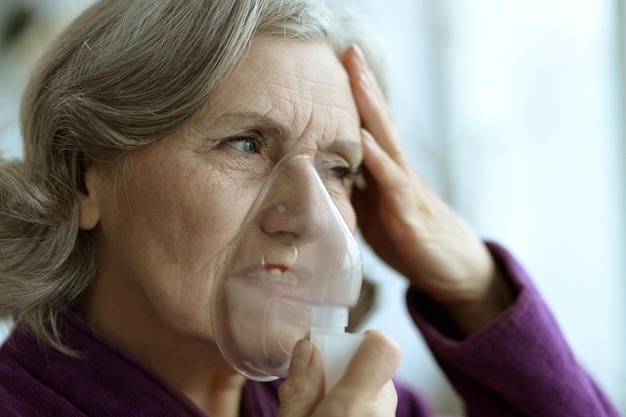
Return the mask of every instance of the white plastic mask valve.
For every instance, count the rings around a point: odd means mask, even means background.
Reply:
[[[325,377],[325,389],[327,394],[334,387],[343,375],[351,359],[363,340],[365,336],[360,334],[354,334],[346,333],[345,330],[348,324],[348,309],[344,307],[328,306],[312,306],[310,312],[311,321],[310,338],[311,342],[315,345],[322,358]]]

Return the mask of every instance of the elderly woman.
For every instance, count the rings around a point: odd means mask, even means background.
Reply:
[[[615,416],[619,415],[574,359],[551,316],[522,269],[500,245],[483,243],[428,187],[408,163],[380,88],[358,45],[367,51],[364,35],[346,13],[306,0],[101,0],[73,22],[44,58],[24,95],[22,114],[25,161],[0,165],[0,315],[13,318],[15,329],[0,351],[0,416],[338,416],[432,416],[420,397],[391,379],[401,357],[397,346],[379,331],[367,333],[339,382],[326,393],[321,355],[306,337],[287,348],[291,360],[286,378],[267,383],[250,381],[234,370],[218,345],[214,303],[220,268],[270,173],[289,155],[307,149],[322,157],[320,175],[335,208],[353,233],[358,228],[379,256],[409,280],[408,309],[472,416]],[[315,210],[304,213],[294,221],[261,221],[257,233],[295,240],[307,238],[318,218]],[[277,255],[268,273],[281,275],[289,262]],[[280,189],[306,194],[309,188],[295,183]],[[366,186],[353,189],[362,164]],[[245,324],[233,331],[256,331]]]

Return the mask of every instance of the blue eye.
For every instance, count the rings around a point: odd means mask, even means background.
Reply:
[[[330,169],[331,176],[340,180],[349,179],[353,174],[350,168],[348,167],[342,166],[338,166]]]
[[[234,149],[238,150],[242,152],[251,154],[254,153],[259,153],[260,149],[258,142],[255,138],[246,136],[242,137],[238,137],[227,141],[226,144]]]
[[[329,152],[330,153],[323,154],[326,180],[327,182],[327,186],[331,184],[334,186],[340,185],[342,189],[351,188],[357,175],[360,171],[360,167],[353,166],[349,161],[349,158],[343,157],[341,154]]]

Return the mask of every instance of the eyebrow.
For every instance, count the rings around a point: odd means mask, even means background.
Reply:
[[[218,118],[215,123],[219,123],[234,120],[246,120],[254,123],[255,125],[263,127],[265,129],[273,131],[286,140],[290,140],[293,136],[292,132],[287,127],[273,119],[265,116],[257,112],[236,112],[232,113],[226,113]]]
[[[272,118],[263,115],[257,112],[232,112],[226,113],[219,117],[215,122],[217,124],[227,121],[238,120],[246,120],[263,129],[268,130],[273,132],[286,141],[290,141],[296,137],[289,128]],[[344,150],[356,154],[362,160],[362,148],[360,140],[356,141],[348,140],[339,138],[330,143],[327,150]]]

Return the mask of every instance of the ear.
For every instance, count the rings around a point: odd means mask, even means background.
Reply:
[[[97,165],[92,163],[88,165],[84,172],[83,181],[83,194],[79,200],[79,228],[83,230],[90,230],[94,228],[100,220],[100,207],[97,192],[98,188],[97,185],[100,181],[99,170],[97,169]]]

